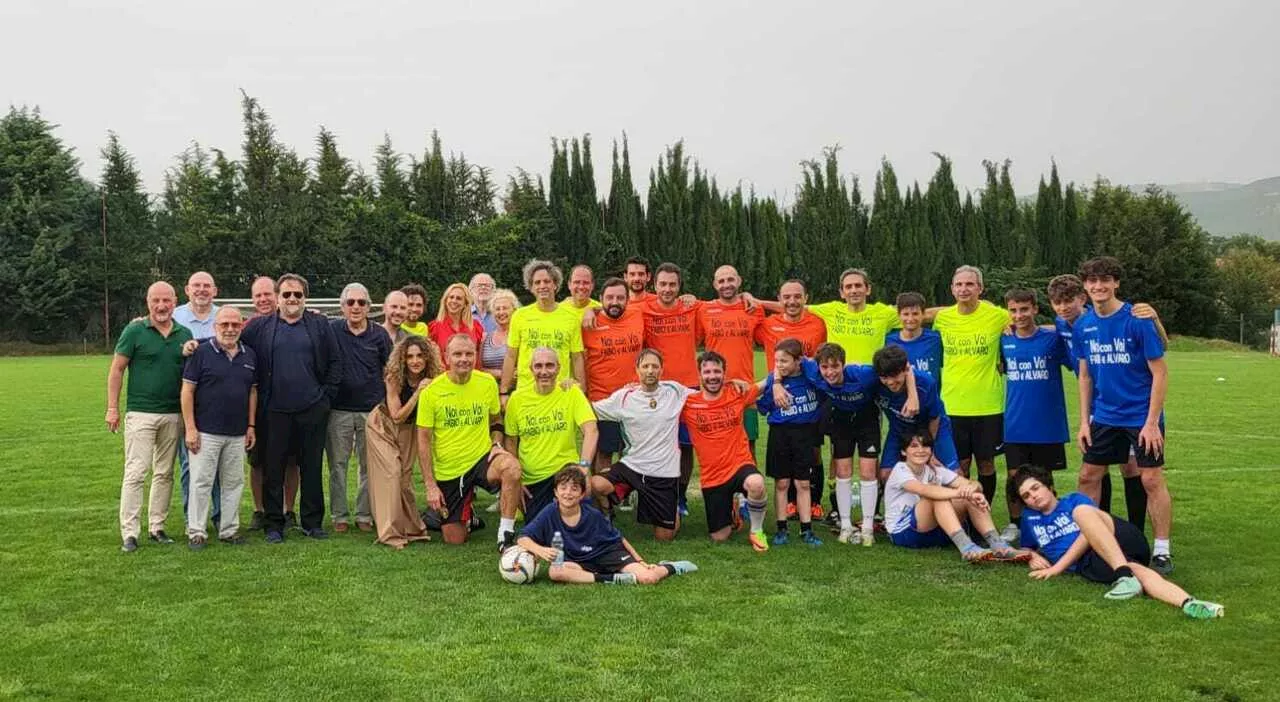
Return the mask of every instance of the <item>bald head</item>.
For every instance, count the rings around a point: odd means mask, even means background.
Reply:
[[[536,389],[541,395],[553,390],[558,377],[560,368],[559,357],[555,351],[546,347],[538,347],[532,353],[530,359],[530,369],[534,378]]]
[[[728,303],[738,302],[742,281],[736,269],[730,265],[724,265],[717,268],[714,274],[714,286],[721,301]]]
[[[149,286],[146,300],[148,308],[148,316],[153,325],[163,327],[170,325],[172,321],[172,314],[176,301],[176,292],[172,285],[164,281],[157,281]]]
[[[213,278],[208,272],[198,271],[190,276],[184,290],[191,307],[196,312],[202,314],[209,310],[217,293],[217,289]]]
[[[251,293],[255,314],[259,316],[266,316],[274,314],[277,308],[277,302],[274,279],[267,276],[261,276],[255,279],[251,287]]]
[[[384,320],[387,325],[392,328],[396,328],[403,324],[407,316],[408,304],[408,297],[402,292],[398,290],[394,290],[386,295],[383,306]]]

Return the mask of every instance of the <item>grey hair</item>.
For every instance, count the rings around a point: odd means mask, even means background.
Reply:
[[[975,275],[977,282],[980,287],[984,287],[984,280],[982,270],[978,267],[966,264],[956,268],[953,274],[953,281],[956,275],[963,273],[971,273]]]
[[[540,270],[545,270],[552,278],[556,289],[559,290],[563,282],[563,274],[560,268],[552,262],[548,260],[536,259],[532,259],[522,268],[522,276],[525,287],[532,293],[532,280],[534,275]]]
[[[539,346],[534,349],[530,355],[529,363],[531,368],[535,356],[540,352],[546,352],[551,354],[556,360],[558,366],[559,364],[559,355],[555,350],[545,346]]]
[[[357,282],[353,282],[344,287],[340,295],[340,302],[345,304],[348,299],[351,292],[356,291],[364,293],[365,299],[370,299],[370,295],[368,289],[362,284]]]

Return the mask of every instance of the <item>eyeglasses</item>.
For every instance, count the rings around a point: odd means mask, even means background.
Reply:
[[[238,329],[242,328],[243,324],[239,322],[229,322],[225,323],[217,323],[215,327],[222,329]]]
[[[280,293],[280,297],[287,299],[302,299],[305,297],[303,292],[299,291],[286,291]]]
[[[358,306],[363,307],[368,305],[370,302],[366,299],[349,299],[345,301],[345,305],[350,306]]]

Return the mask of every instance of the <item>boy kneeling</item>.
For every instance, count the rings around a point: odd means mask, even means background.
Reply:
[[[598,509],[582,500],[586,491],[586,476],[576,464],[570,464],[559,471],[553,478],[555,501],[525,525],[516,544],[551,564],[548,573],[551,581],[571,583],[653,584],[670,575],[694,572],[698,569],[690,561],[663,561],[658,564],[645,563],[632,546]],[[562,538],[563,549],[552,548],[556,534]]]
[[[903,459],[894,466],[885,486],[885,523],[892,543],[898,546],[917,549],[955,545],[965,562],[976,563],[994,559],[1004,561],[1027,561],[1032,555],[1013,548],[1000,537],[990,514],[990,508],[979,484],[963,478],[950,469],[932,465],[934,438],[922,428],[901,437]],[[967,518],[987,541],[989,548],[983,548],[974,543],[967,534],[964,523]]]
[[[1021,519],[1021,544],[1037,550],[1029,562],[1031,577],[1042,581],[1065,572],[1075,572],[1089,581],[1110,584],[1111,588],[1104,596],[1109,599],[1128,599],[1145,592],[1153,598],[1178,607],[1187,615],[1195,619],[1208,619],[1224,615],[1223,605],[1193,598],[1187,592],[1147,566],[1151,559],[1151,551],[1141,531],[1129,522],[1117,518],[1097,508],[1089,498],[1081,493],[1071,493],[1060,499],[1056,496],[1050,471],[1037,466],[1022,466],[1009,484],[1010,489],[1025,506]]]

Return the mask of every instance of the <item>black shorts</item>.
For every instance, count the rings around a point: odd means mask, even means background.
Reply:
[[[601,548],[589,560],[575,561],[582,569],[594,574],[615,574],[621,572],[628,565],[637,562],[620,541]]]
[[[1115,537],[1127,561],[1137,563],[1145,566],[1150,562],[1151,552],[1144,535],[1139,528],[1128,521],[1112,515]],[[1082,577],[1090,581],[1109,584],[1116,580],[1116,573],[1100,556],[1090,549],[1077,561],[1076,572]]]
[[[854,414],[832,407],[828,417],[828,425],[823,431],[832,438],[832,459],[842,459],[851,458],[856,451],[861,458],[879,458],[881,443],[880,424],[880,412],[874,404],[868,403]]]
[[[715,487],[702,489],[708,532],[714,533],[732,525],[733,521],[733,500],[736,493],[746,493],[745,482],[751,475],[758,475],[758,469],[753,465],[744,465],[726,482]]]
[[[1003,451],[1003,414],[977,416],[951,416],[952,433],[959,460],[963,461],[972,458],[981,461],[992,460]]]
[[[623,437],[620,422],[600,420],[597,423],[598,435],[597,452],[609,456],[621,452],[624,447]]]
[[[814,459],[813,445],[816,437],[820,437],[817,423],[806,424],[769,424],[766,463],[766,476],[776,479],[810,480]]]
[[[1131,452],[1135,456],[1138,467],[1147,469],[1162,468],[1164,464],[1164,455],[1151,453],[1139,446],[1138,437],[1141,430],[1133,428],[1119,427],[1090,422],[1090,426],[1092,442],[1088,450],[1084,453],[1083,461],[1088,464],[1104,466],[1127,464]],[[1164,426],[1160,425],[1161,435],[1164,436]]]
[[[1065,469],[1066,463],[1065,444],[1057,443],[1042,444],[1038,443],[1004,443],[1004,450],[1005,459],[1008,470],[1012,471],[1029,464],[1055,471]]]
[[[478,487],[496,495],[500,488],[500,484],[489,482],[487,476],[489,464],[489,455],[487,451],[465,474],[446,481],[438,481],[438,486],[442,493],[447,513],[442,521],[442,524],[465,523],[470,521],[472,504],[475,489]]]
[[[534,483],[522,486],[530,495],[524,499],[523,511],[525,524],[529,523],[547,506],[555,502],[555,488],[554,475]]]
[[[623,463],[616,463],[603,476],[614,485],[625,485],[639,494],[635,517],[636,523],[674,530],[677,525],[679,486],[679,477],[656,477],[640,474]]]

